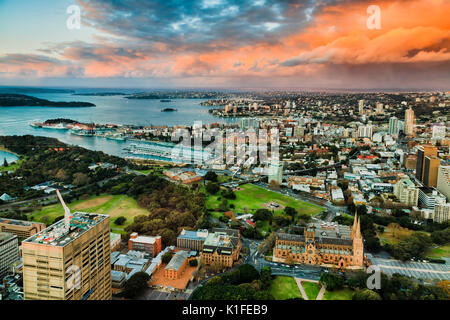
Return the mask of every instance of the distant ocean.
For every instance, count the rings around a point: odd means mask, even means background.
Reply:
[[[193,125],[195,121],[201,121],[205,124],[214,123],[235,122],[237,119],[227,119],[215,117],[208,112],[209,107],[199,105],[204,99],[171,99],[171,102],[162,102],[158,99],[141,100],[137,99],[126,99],[123,95],[111,96],[81,96],[66,92],[46,93],[25,92],[24,94],[52,101],[84,101],[94,103],[97,107],[87,108],[30,107],[0,107],[0,135],[28,135],[54,137],[65,143],[78,145],[93,150],[103,151],[109,154],[123,157],[128,155],[121,150],[131,142],[118,141],[95,137],[84,137],[73,135],[66,131],[37,128],[30,127],[29,123],[38,121],[42,122],[48,119],[67,118],[82,122],[108,123],[147,126],[152,125]],[[107,92],[117,92],[130,93],[144,90],[116,89],[72,89],[78,93]],[[172,107],[178,110],[177,112],[161,112],[161,109]],[[0,160],[3,161],[1,154]]]

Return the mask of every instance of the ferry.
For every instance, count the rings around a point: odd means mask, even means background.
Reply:
[[[91,130],[76,130],[72,129],[68,132],[74,135],[83,136],[87,136],[91,137],[95,135],[95,131]]]
[[[57,130],[67,130],[69,129],[65,124],[61,123],[53,124],[49,124],[36,122],[34,123],[30,123],[29,125],[36,128],[54,129]]]
[[[157,143],[141,144],[133,143],[123,149],[124,150],[131,154],[138,155],[146,155],[157,156],[162,158],[171,159],[177,161],[181,161],[185,163],[188,163],[200,161],[205,161],[211,157],[209,154],[202,151],[198,151],[191,148],[187,148],[174,145],[170,147],[169,146]],[[173,148],[179,148],[178,152],[174,152]]]

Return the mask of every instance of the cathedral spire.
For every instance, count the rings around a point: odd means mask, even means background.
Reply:
[[[355,232],[355,238],[359,238],[357,239],[361,238],[360,222],[360,218],[358,218],[358,220]]]
[[[357,214],[355,211],[354,221],[351,231],[351,238],[353,239],[355,235],[357,226]]]

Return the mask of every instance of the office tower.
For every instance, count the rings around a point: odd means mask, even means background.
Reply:
[[[444,139],[446,135],[446,127],[442,125],[434,125],[432,128],[432,138],[437,140]]]
[[[11,266],[19,260],[19,248],[18,237],[12,233],[0,232],[0,280],[5,276],[6,276]]]
[[[71,213],[57,191],[65,211],[65,215],[63,219],[22,242],[24,296],[24,300],[111,300],[110,232],[110,219],[108,215],[79,212]]]
[[[437,155],[437,148],[433,146],[425,145],[419,147],[417,153],[416,172],[415,176],[418,180],[423,182],[423,176],[425,161],[425,157],[436,157]]]
[[[448,201],[450,201],[450,166],[441,166],[438,168],[437,187],[438,191],[445,195]]]
[[[359,114],[363,114],[364,112],[364,100],[359,100],[358,104],[358,108]]]
[[[438,169],[440,165],[440,159],[436,157],[425,157],[425,160],[423,174],[423,182],[426,186],[431,187],[436,187],[437,185],[437,179]]]
[[[17,235],[19,238],[24,239],[29,237],[36,233],[41,231],[45,228],[45,224],[38,222],[25,221],[6,218],[0,218],[0,232],[8,232]]]
[[[405,111],[405,134],[412,137],[415,136],[415,124],[416,120],[415,119],[415,115],[413,110],[411,107]]]
[[[389,123],[389,134],[392,135],[398,135],[399,131],[399,127],[398,125],[399,121],[397,117],[394,116],[390,118]]]

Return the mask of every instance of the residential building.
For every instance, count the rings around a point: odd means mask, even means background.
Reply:
[[[415,136],[415,126],[416,120],[414,112],[412,108],[410,106],[405,112],[405,131],[404,131],[407,136]]]
[[[360,221],[355,214],[354,223],[352,227],[332,223],[312,223],[303,229],[303,235],[293,234],[277,233],[277,236],[273,253],[274,261],[277,261],[286,263],[336,266],[344,269],[357,269],[362,268],[365,262],[363,241],[360,229]]]
[[[8,232],[16,235],[18,238],[23,239],[27,238],[45,229],[45,224],[39,222],[25,221],[6,218],[0,218],[0,232]]]
[[[403,178],[395,184],[394,189],[394,194],[398,199],[400,202],[405,204],[409,206],[417,206],[418,202],[419,190],[411,180],[407,178]]]
[[[281,163],[271,163],[269,167],[269,174],[268,181],[269,183],[273,181],[278,184],[280,185],[282,183],[283,177],[283,164]]]
[[[204,243],[201,255],[201,261],[207,265],[216,265],[221,268],[232,267],[233,263],[239,259],[240,250],[242,246],[240,238],[240,234],[238,230],[230,229],[213,229],[208,235]]]
[[[198,251],[201,251],[204,243],[208,234],[208,230],[199,230],[195,231],[185,230],[183,229],[177,238],[177,247],[180,248]]]
[[[110,216],[94,213],[76,212],[71,215],[66,215],[67,220],[61,220],[22,242],[23,270],[24,300],[111,300],[110,230]]]
[[[13,264],[17,262],[20,258],[19,257],[19,248],[18,237],[12,233],[0,232],[0,280],[6,276]]]
[[[434,209],[433,215],[433,221],[435,222],[442,223],[446,221],[450,220],[450,203],[447,203],[443,204],[437,204]]]
[[[153,257],[157,256],[160,251],[161,253],[162,247],[162,241],[161,236],[139,236],[137,232],[132,232],[130,236],[128,243],[128,250],[139,251],[143,251],[149,253]]]
[[[396,117],[394,116],[390,118],[389,123],[389,134],[394,136],[398,135],[399,131],[399,124],[398,126],[399,119]]]
[[[446,126],[442,125],[435,125],[433,126],[432,127],[432,139],[441,140],[439,139],[444,139],[446,136]]]
[[[450,202],[450,166],[440,166],[438,169],[437,188],[440,192],[446,196],[448,202],[449,200]]]

